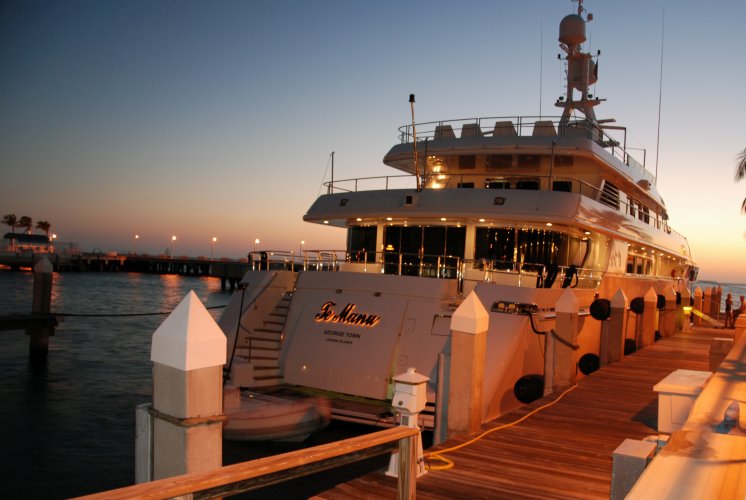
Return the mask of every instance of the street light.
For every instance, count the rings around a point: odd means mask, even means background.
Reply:
[[[259,243],[260,245],[260,241],[259,238],[256,238],[254,242],[253,251],[254,252],[256,252],[256,248]]]
[[[137,241],[139,238],[139,234],[135,234],[133,240],[133,247],[132,253],[135,254],[136,252],[136,245]]]
[[[212,260],[213,258],[214,246],[217,240],[217,238],[215,237],[212,238],[211,248],[210,259]]]
[[[176,237],[174,234],[171,239],[171,249],[170,254],[171,252],[171,257],[173,257],[173,249],[174,243],[176,239]]]

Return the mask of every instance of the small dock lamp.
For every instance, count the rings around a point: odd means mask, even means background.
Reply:
[[[419,413],[425,409],[427,401],[427,391],[426,384],[430,378],[417,373],[414,367],[409,367],[407,372],[394,377],[394,394],[392,398],[392,407],[400,415],[400,425],[412,428],[418,428]],[[421,433],[418,437],[417,450],[417,478],[426,473],[423,454]],[[391,456],[388,469],[386,475],[393,477],[398,477],[399,465],[399,452],[394,452]]]

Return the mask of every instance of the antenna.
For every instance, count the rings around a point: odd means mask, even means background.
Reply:
[[[419,168],[418,161],[418,149],[416,133],[415,116],[414,108],[415,100],[415,95],[410,93],[409,100],[411,111],[412,119],[413,139],[414,159],[414,163],[416,182],[416,190],[419,191],[421,190],[420,185]]]
[[[658,117],[657,131],[656,150],[655,175],[656,183],[658,178],[658,166],[659,154],[661,119],[662,88],[663,74],[663,66],[664,30],[665,8],[662,6],[661,31],[661,46],[660,67],[659,90]]]
[[[543,77],[543,50],[542,52],[543,44],[543,17],[540,21],[540,43],[539,47],[540,57],[540,64],[539,87],[539,116],[541,120],[542,114],[542,99]]]

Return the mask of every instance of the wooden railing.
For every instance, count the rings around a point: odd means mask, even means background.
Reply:
[[[211,471],[187,474],[153,481],[82,497],[88,499],[126,499],[135,498],[164,499],[187,495],[193,498],[213,498],[246,492],[386,453],[398,449],[400,454],[398,480],[398,499],[410,499],[415,498],[417,470],[417,443],[418,429],[400,426],[314,447],[227,466]]]

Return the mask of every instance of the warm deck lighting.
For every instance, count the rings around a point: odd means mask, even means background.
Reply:
[[[485,222],[485,219],[484,218],[480,218],[479,221],[481,223]]]
[[[444,222],[447,221],[447,218],[444,217],[443,216],[440,220]]]
[[[545,226],[551,227],[554,225],[550,222],[549,222],[545,224],[547,225]]]

